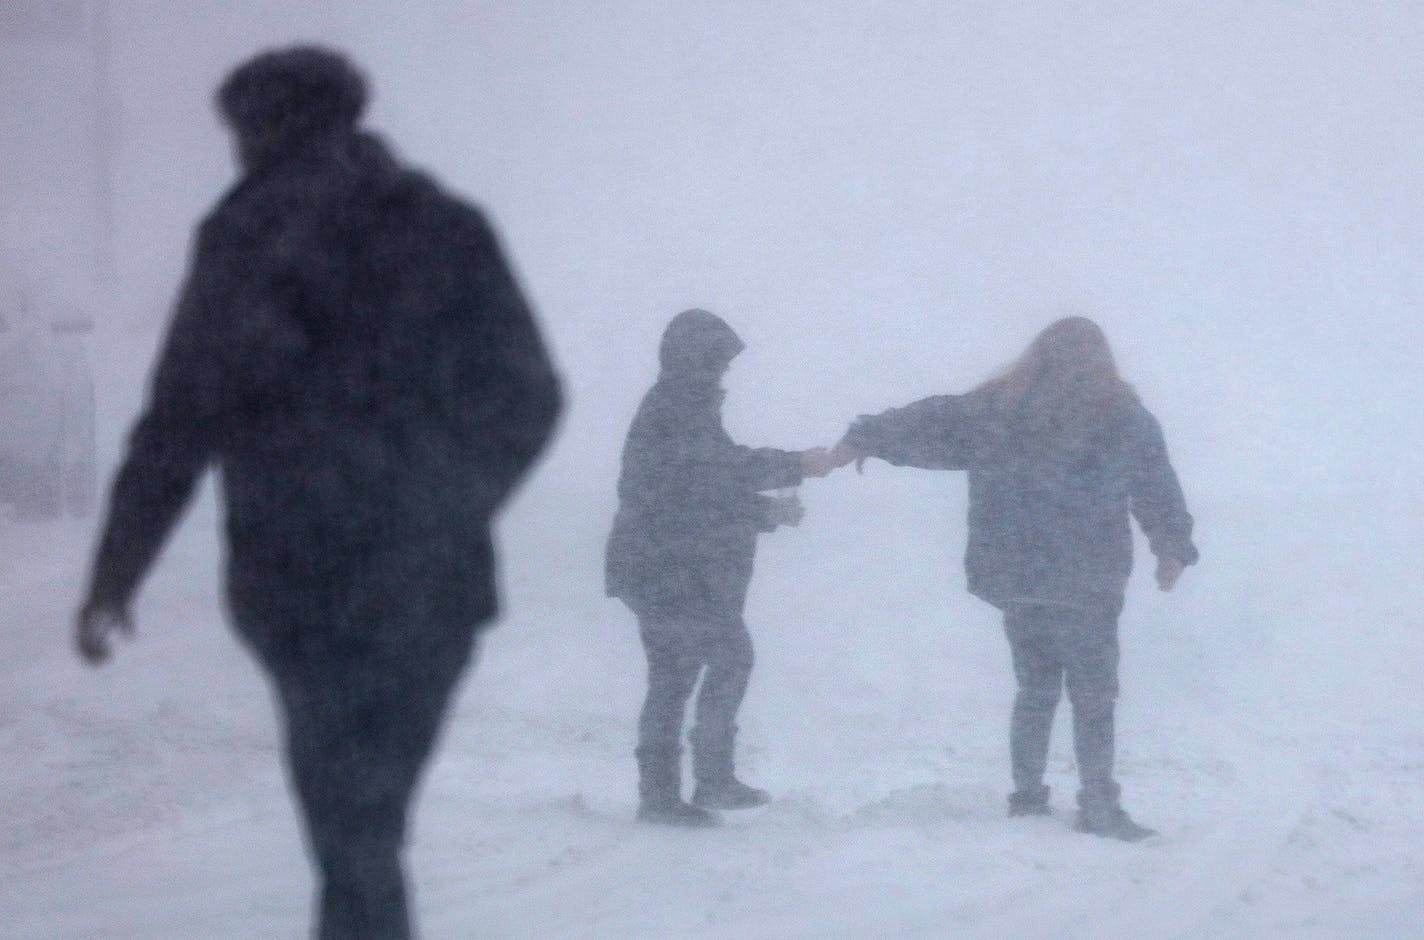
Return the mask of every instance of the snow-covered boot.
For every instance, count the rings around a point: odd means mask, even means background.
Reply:
[[[1109,789],[1101,791],[1087,790],[1080,792],[1078,799],[1080,808],[1074,827],[1077,831],[1127,842],[1137,842],[1158,835],[1158,831],[1136,823],[1118,803],[1118,788],[1114,785]]]
[[[734,758],[735,725],[725,734],[713,734],[695,727],[689,735],[693,746],[693,772],[697,783],[691,800],[694,805],[711,809],[730,810],[752,808],[770,803],[770,796],[766,791],[741,782],[735,777]]]
[[[767,791],[746,784],[732,777],[726,779],[710,781],[698,781],[691,802],[696,806],[711,809],[733,810],[751,808],[767,804],[771,798]]]
[[[1104,811],[1080,810],[1075,825],[1077,831],[1127,842],[1138,842],[1158,835],[1157,830],[1137,824],[1120,806]]]
[[[1044,816],[1051,815],[1051,810],[1049,805],[1050,787],[1040,785],[1035,788],[1016,791],[1010,794],[1008,801],[1008,817],[1035,816]]]
[[[663,749],[639,747],[636,752],[639,771],[639,786],[640,804],[637,816],[639,820],[658,824],[697,828],[713,827],[721,822],[716,814],[684,802],[681,798],[681,751],[677,749]]]

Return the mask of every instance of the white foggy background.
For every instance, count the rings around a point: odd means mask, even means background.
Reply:
[[[0,50],[4,289],[21,282],[37,304],[90,304],[104,476],[136,411],[196,222],[234,177],[227,142],[209,103],[232,64],[264,46],[311,39],[343,47],[365,68],[375,93],[368,126],[490,214],[537,310],[567,387],[569,406],[553,449],[500,523],[506,611],[461,697],[417,813],[410,866],[428,936],[944,935],[1005,936],[1419,936],[1411,912],[1423,909],[1421,549],[1421,150],[1424,14],[1402,4],[754,3],[159,3],[109,3],[113,239],[94,245],[100,200],[84,150],[98,88],[46,37]],[[996,613],[963,592],[964,478],[871,465],[802,486],[806,522],[763,539],[747,614],[759,660],[742,718],[745,775],[785,799],[700,845],[622,828],[633,812],[632,732],[645,674],[632,616],[600,589],[623,431],[656,372],[656,341],[669,317],[690,305],[720,313],[749,345],[727,376],[726,426],[738,442],[794,448],[834,443],[854,415],[972,386],[1012,359],[1052,318],[1081,312],[1101,322],[1129,379],[1161,422],[1197,524],[1202,561],[1169,596],[1154,591],[1144,544],[1122,621],[1121,763],[1126,806],[1167,838],[1156,850],[1085,845],[1063,825],[1074,787],[1066,719],[1058,723],[1051,774],[1060,819],[1039,830],[1002,821],[1012,676]],[[306,914],[307,875],[271,748],[275,733],[260,679],[221,623],[216,515],[208,488],[137,603],[141,638],[96,675],[72,663],[64,644],[93,535],[84,524],[3,528],[7,733],[20,759],[6,775],[6,848],[16,866],[2,911],[32,937],[88,936],[109,910],[132,936],[295,935]]]

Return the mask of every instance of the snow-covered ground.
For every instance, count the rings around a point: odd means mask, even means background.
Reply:
[[[916,483],[883,466],[805,486],[807,525],[766,539],[749,615],[760,652],[742,734],[745,775],[778,794],[771,807],[729,817],[721,830],[688,833],[636,824],[631,746],[643,669],[630,615],[583,588],[593,562],[561,549],[524,499],[507,519],[509,615],[487,642],[423,789],[408,858],[424,937],[1416,937],[1424,935],[1424,702],[1421,592],[1407,571],[1419,553],[1403,545],[1393,561],[1357,566],[1348,555],[1303,550],[1338,507],[1319,505],[1267,525],[1264,513],[1200,504],[1204,560],[1171,596],[1134,582],[1125,619],[1120,773],[1129,809],[1163,831],[1160,840],[1130,847],[1071,832],[1072,766],[1061,721],[1051,771],[1057,813],[1050,819],[1004,819],[1009,665],[992,612],[962,597],[946,518],[903,519],[894,507]],[[210,504],[203,502],[180,534],[139,605],[141,637],[103,671],[86,671],[69,656],[66,627],[91,537],[84,524],[4,525],[0,626],[0,925],[14,939],[296,937],[306,928],[311,882],[279,765],[273,718],[261,678],[221,624]],[[1263,542],[1303,549],[1254,557]]]

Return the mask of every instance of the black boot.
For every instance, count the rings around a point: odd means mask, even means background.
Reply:
[[[1118,788],[1114,785],[1103,790],[1083,790],[1078,797],[1080,808],[1074,827],[1077,831],[1126,842],[1138,842],[1159,834],[1156,830],[1137,824],[1118,803]]]
[[[638,820],[659,824],[696,828],[717,826],[721,822],[716,814],[684,802],[680,795],[680,773],[681,753],[679,749],[662,749],[639,747],[636,752],[639,771],[640,806],[637,815]]]
[[[689,736],[693,746],[693,767],[696,785],[692,799],[694,805],[711,809],[735,810],[757,807],[770,802],[770,795],[764,790],[750,786],[736,779],[734,767],[734,754],[735,726],[728,733],[713,735],[695,727]]]
[[[1052,814],[1049,804],[1050,788],[1040,785],[1033,788],[1016,791],[1010,794],[1008,802],[1009,806],[1008,813],[1009,817],[1033,816],[1047,816]]]

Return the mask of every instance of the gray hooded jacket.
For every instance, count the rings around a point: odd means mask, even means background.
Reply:
[[[733,443],[722,426],[720,376],[744,345],[727,324],[707,311],[689,310],[675,317],[664,333],[660,349],[661,374],[636,413],[625,442],[618,490],[620,502],[606,554],[606,589],[609,596],[622,598],[632,606],[689,613],[741,611],[751,575],[757,534],[772,529],[767,520],[767,499],[758,492],[798,484],[802,479],[799,454],[768,448],[754,449]]]

